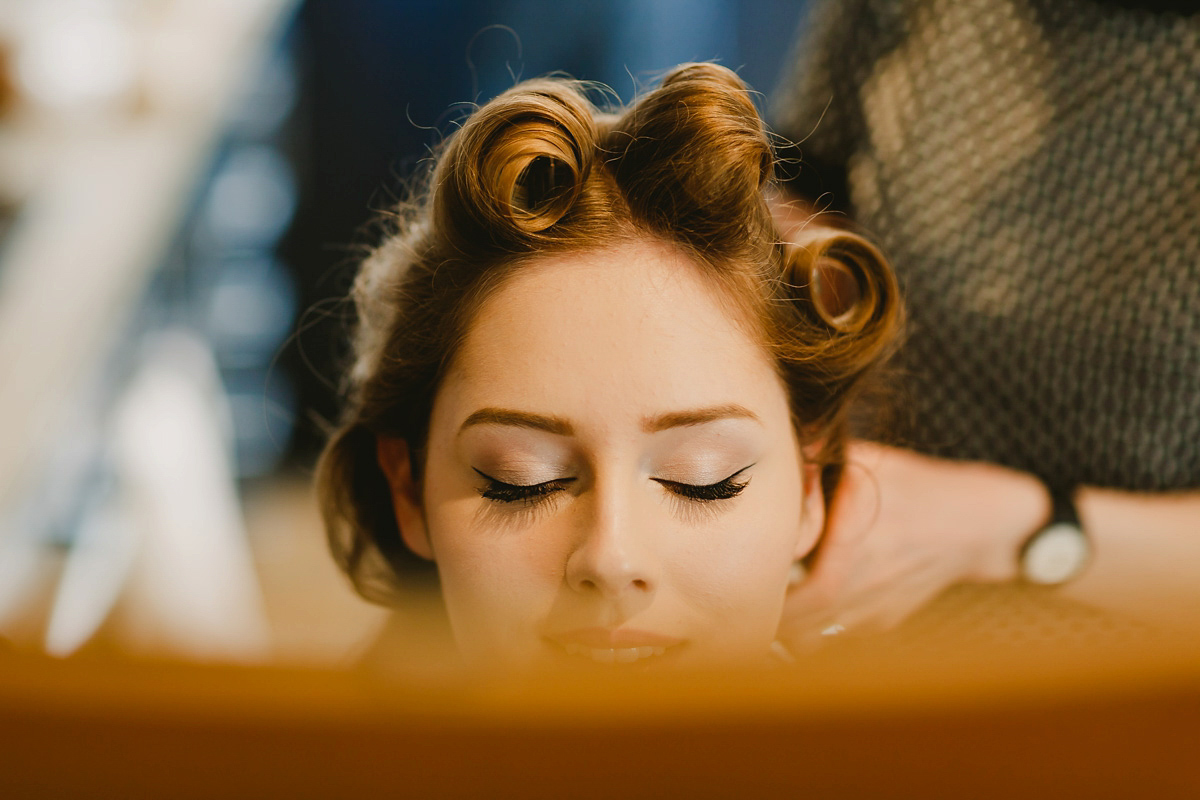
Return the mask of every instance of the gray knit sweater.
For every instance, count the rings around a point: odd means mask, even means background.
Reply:
[[[1200,487],[1200,13],[1152,10],[1085,0],[840,0],[815,5],[773,110],[776,130],[799,144],[800,168],[786,167],[797,190],[848,211],[888,254],[900,274],[910,312],[911,332],[901,356],[900,439],[920,450],[947,457],[987,460],[1026,470],[1065,486],[1083,484],[1151,491]]]

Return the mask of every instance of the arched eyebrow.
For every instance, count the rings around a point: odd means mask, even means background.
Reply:
[[[728,404],[719,406],[666,413],[643,420],[643,430],[648,433],[654,433],[676,427],[699,425],[727,418],[742,418],[761,423],[759,417],[750,410],[740,405],[734,404]]]
[[[567,420],[557,417],[513,410],[489,407],[481,409],[471,414],[460,426],[459,433],[474,425],[493,424],[535,429],[563,436],[572,436],[575,430]]]

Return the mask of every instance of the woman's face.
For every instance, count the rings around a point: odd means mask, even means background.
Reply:
[[[474,663],[514,666],[599,662],[640,666],[735,663],[764,658],[776,634],[791,563],[812,548],[823,521],[818,482],[803,462],[783,386],[763,349],[743,328],[686,255],[666,244],[643,240],[606,251],[547,257],[521,268],[482,306],[434,401],[422,486],[413,488],[403,442],[381,440],[380,460],[392,483],[398,521],[408,546],[437,563],[451,625],[462,652]]]

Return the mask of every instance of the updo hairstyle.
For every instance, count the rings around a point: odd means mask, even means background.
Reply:
[[[794,425],[803,444],[820,444],[819,461],[826,469],[825,491],[831,492],[843,458],[847,417],[868,379],[893,348],[902,320],[895,277],[878,251],[860,235],[811,221],[791,243],[782,242],[767,204],[775,170],[772,143],[745,85],[728,69],[709,63],[683,64],[626,108],[601,112],[588,98],[584,84],[562,78],[524,81],[475,111],[442,145],[428,179],[428,188],[400,208],[392,230],[363,262],[352,291],[358,321],[345,388],[345,413],[319,460],[316,486],[334,559],[366,598],[389,604],[435,570],[408,550],[398,531],[388,483],[376,460],[376,437],[399,437],[408,443],[418,481],[435,393],[480,304],[528,260],[555,252],[600,250],[634,238],[655,237],[681,247],[742,315],[774,360],[790,398]]]

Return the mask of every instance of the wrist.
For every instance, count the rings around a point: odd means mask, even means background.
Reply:
[[[976,579],[982,582],[1006,582],[1016,580],[1020,575],[1020,558],[1022,549],[1029,538],[1050,521],[1053,509],[1053,501],[1050,491],[1040,479],[1029,473],[994,466],[988,468],[997,471],[992,480],[997,489],[994,495],[996,501],[990,511],[994,525],[990,526],[990,534]]]

